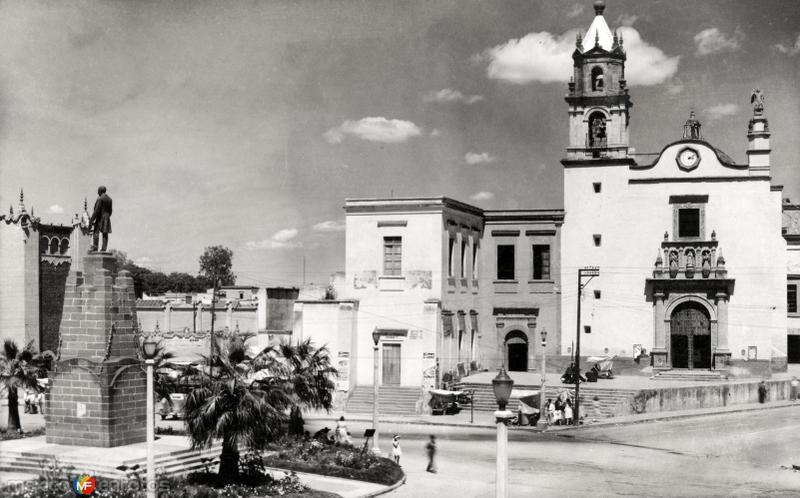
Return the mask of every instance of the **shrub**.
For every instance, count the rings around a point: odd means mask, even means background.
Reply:
[[[273,450],[272,454],[263,457],[263,463],[268,466],[296,471],[314,473],[330,476],[348,478],[389,485],[399,482],[403,477],[403,473],[400,467],[392,460],[376,456],[370,452],[363,452],[359,449],[349,446],[339,446],[324,444],[317,440],[298,439],[286,437],[268,446]]]

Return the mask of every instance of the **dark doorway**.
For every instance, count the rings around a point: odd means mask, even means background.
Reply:
[[[508,333],[505,338],[507,361],[507,367],[508,371],[527,371],[528,367],[528,342],[527,335],[523,332],[519,330],[515,330]]]
[[[383,344],[382,355],[382,385],[399,385],[401,382],[401,348],[400,344]]]
[[[787,361],[790,363],[800,363],[800,335],[787,335]]]
[[[508,344],[508,352],[509,362],[508,371],[527,371],[527,358],[528,348],[527,344],[521,343],[515,344]]]
[[[673,368],[711,368],[711,349],[710,320],[707,310],[697,302],[687,302],[678,306],[672,314],[670,325],[670,345],[671,363]]]

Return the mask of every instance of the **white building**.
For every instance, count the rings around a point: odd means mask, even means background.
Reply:
[[[771,184],[769,130],[760,94],[754,94],[754,114],[741,146],[747,147],[748,163],[739,165],[703,138],[700,124],[692,114],[682,130],[675,126],[675,141],[669,143],[651,160],[634,156],[628,142],[628,120],[632,105],[624,77],[626,58],[623,41],[612,34],[602,15],[603,5],[596,4],[596,16],[584,40],[578,39],[568,97],[570,141],[564,161],[564,202],[566,215],[562,235],[562,324],[565,331],[576,330],[578,284],[577,269],[597,265],[601,275],[589,281],[583,292],[581,324],[591,328],[581,337],[581,355],[609,353],[628,356],[641,347],[652,352],[654,369],[717,369],[734,374],[765,373],[785,365],[787,344],[786,275],[786,242],[781,236],[781,187]],[[567,350],[573,335],[562,334],[563,347]]]

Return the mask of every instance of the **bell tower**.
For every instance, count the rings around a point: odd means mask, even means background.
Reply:
[[[629,158],[629,134],[628,130],[630,109],[632,105],[625,79],[625,65],[626,57],[622,35],[610,30],[603,16],[605,2],[598,0],[594,2],[595,17],[584,37],[578,34],[573,54],[574,72],[568,85],[569,92],[565,99],[569,107],[570,133],[566,161],[591,161]]]

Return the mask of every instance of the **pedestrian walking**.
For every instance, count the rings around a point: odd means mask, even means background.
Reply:
[[[766,382],[763,380],[759,383],[758,388],[758,397],[759,403],[763,403],[762,404],[766,402],[767,394],[767,389]]]
[[[428,457],[428,465],[426,471],[432,473],[437,473],[435,462],[435,456],[437,449],[436,439],[435,435],[430,435],[429,441],[426,445],[426,449]]]
[[[798,397],[798,392],[800,388],[800,380],[795,376],[793,376],[790,382],[791,390],[791,394],[790,399],[793,401],[797,401]]]
[[[400,445],[400,435],[394,435],[392,446],[392,456],[395,462],[399,465],[400,459],[401,454],[402,456],[402,451]]]

